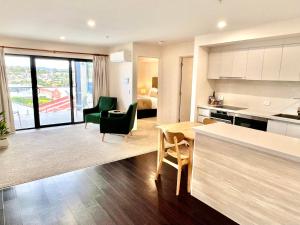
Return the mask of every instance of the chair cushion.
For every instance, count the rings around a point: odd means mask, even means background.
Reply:
[[[85,115],[85,121],[88,122],[99,124],[100,122],[100,113],[93,113]]]

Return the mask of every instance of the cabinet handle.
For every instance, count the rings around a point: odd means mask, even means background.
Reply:
[[[231,77],[223,76],[218,77],[221,79],[245,79],[245,76],[237,77]]]

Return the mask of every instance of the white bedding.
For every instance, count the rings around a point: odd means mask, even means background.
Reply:
[[[157,98],[155,97],[148,97],[151,99],[152,105],[152,109],[157,109]]]
[[[156,97],[152,97],[145,95],[139,95],[137,99],[139,100],[140,99],[149,99],[150,100],[152,104],[151,105],[151,109],[157,109],[157,98]]]

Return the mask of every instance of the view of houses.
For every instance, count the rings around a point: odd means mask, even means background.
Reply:
[[[37,86],[39,109],[40,121],[41,125],[50,125],[54,123],[64,123],[71,122],[70,80],[69,69],[69,63],[66,61],[56,63],[52,60],[44,59],[37,59],[36,62]],[[21,129],[31,128],[35,126],[34,121],[34,114],[32,80],[30,68],[30,59],[26,57],[17,57],[22,59],[16,62],[15,56],[6,56],[7,66],[7,70],[10,93],[11,96],[16,128]],[[73,72],[74,117],[75,121],[82,121],[82,108],[92,105],[92,96],[91,79],[92,63],[82,62],[72,62]]]

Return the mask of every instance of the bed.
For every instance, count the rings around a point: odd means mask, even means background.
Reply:
[[[157,97],[158,93],[157,88],[151,88],[149,91],[148,95],[139,95],[137,99],[137,105],[138,103],[137,110],[137,117],[138,119],[152,117],[156,117],[157,115]]]

